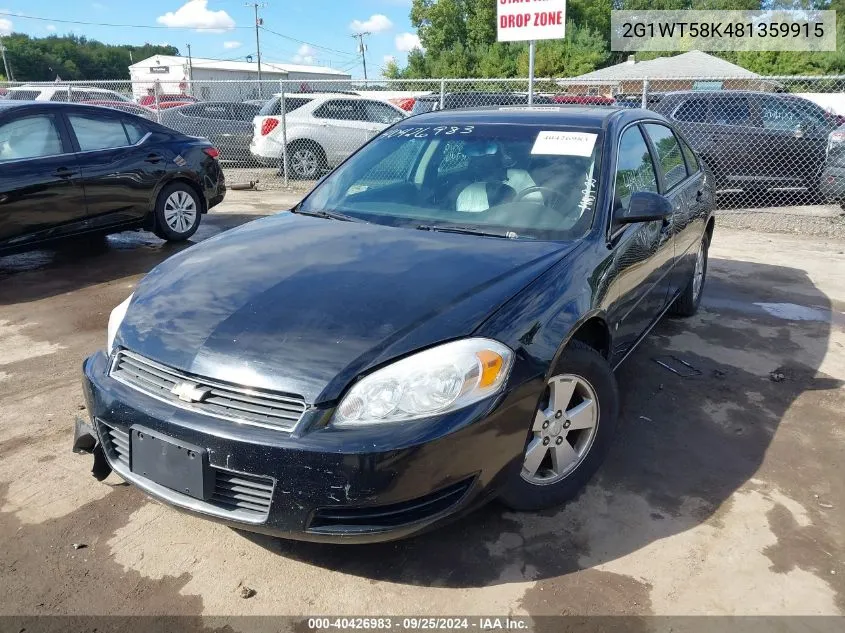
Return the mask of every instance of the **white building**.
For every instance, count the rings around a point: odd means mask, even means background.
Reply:
[[[130,65],[129,69],[133,92],[136,99],[154,92],[155,83],[159,82],[160,94],[191,94],[204,100],[218,100],[237,101],[256,98],[278,92],[278,81],[285,80],[293,83],[292,90],[303,91],[322,91],[329,88],[318,83],[309,86],[307,81],[320,80],[332,80],[331,89],[338,90],[347,89],[351,75],[326,67],[261,61],[261,95],[256,81],[258,77],[258,61],[223,61],[201,58],[192,58],[189,63],[188,57],[156,55]],[[215,83],[225,81],[231,83]]]

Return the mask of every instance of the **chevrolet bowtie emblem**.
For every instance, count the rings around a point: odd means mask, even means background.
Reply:
[[[183,381],[172,388],[171,393],[177,396],[180,400],[191,403],[195,403],[200,402],[210,393],[211,389],[188,381]]]

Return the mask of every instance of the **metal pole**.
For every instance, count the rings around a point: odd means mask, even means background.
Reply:
[[[11,71],[6,55],[6,48],[3,43],[2,36],[0,36],[0,53],[2,53],[2,57],[7,81],[14,81]]]
[[[441,79],[440,96],[440,110],[445,109],[445,93],[446,83],[445,79]]]
[[[282,153],[282,160],[283,182],[285,188],[289,187],[288,158],[286,120],[286,104],[285,89],[282,83],[280,102],[281,111],[282,139],[283,146]]]
[[[157,78],[154,83],[154,90],[156,110],[156,118],[158,123],[161,123],[160,95],[160,88],[159,81]]]
[[[193,74],[191,48],[191,44],[189,43],[187,44],[188,58],[188,82],[189,93],[193,95],[193,87],[192,83],[193,79]]]
[[[643,87],[641,99],[641,107],[646,110],[648,106],[648,93],[649,83],[648,79],[643,79]]]
[[[536,43],[534,39],[529,42],[529,85],[528,104],[533,106],[534,98],[534,85],[535,61]]]
[[[254,8],[255,28],[256,49],[257,59],[258,98],[262,98],[262,87],[261,58],[260,43],[259,28],[262,23],[258,15],[259,7],[264,6],[256,2],[251,3],[247,3],[246,6],[251,6]]]
[[[360,32],[362,33],[357,33],[352,36],[353,38],[357,38],[359,42],[359,51],[361,54],[363,66],[363,71],[364,75],[365,85],[368,78],[367,74],[366,57],[366,47],[364,43],[364,37],[372,34],[369,32]]]

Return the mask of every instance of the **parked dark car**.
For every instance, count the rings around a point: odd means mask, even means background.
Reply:
[[[4,101],[0,104],[0,252],[16,250],[75,234],[113,232],[136,228],[147,228],[163,239],[177,241],[188,239],[198,228],[202,214],[221,201],[225,194],[225,180],[217,158],[218,151],[205,140],[188,137],[146,119],[107,108],[67,103]]]
[[[206,137],[220,152],[220,159],[224,161],[251,161],[250,144],[253,138],[253,120],[260,112],[261,106],[246,103],[224,102],[202,102],[162,110],[159,121],[166,126],[188,135]]]
[[[503,93],[476,91],[467,91],[465,92],[452,92],[444,94],[441,108],[441,95],[437,93],[416,97],[410,114],[414,115],[439,110],[474,108],[494,106],[528,105],[528,93],[507,92]],[[552,98],[542,95],[534,95],[533,103],[538,105],[553,104]]]
[[[154,269],[110,316],[107,347],[84,362],[84,392],[94,428],[78,423],[75,447],[95,451],[95,476],[105,477],[111,469],[149,494],[175,506],[237,527],[299,539],[348,542],[385,540],[410,535],[475,507],[496,495],[515,510],[537,510],[570,500],[600,467],[616,431],[619,397],[613,372],[667,311],[689,316],[697,310],[706,278],[708,246],[714,229],[712,176],[664,117],[643,110],[571,107],[554,110],[511,108],[430,113],[395,124],[328,175],[293,211],[257,221],[181,252]]]
[[[155,112],[148,108],[131,102],[117,101],[102,101],[92,100],[90,101],[80,101],[85,105],[93,105],[106,107],[132,114],[153,120],[155,119]]]
[[[806,191],[808,201],[816,196],[832,133],[840,124],[838,118],[810,101],[793,95],[746,91],[668,92],[650,107],[673,121],[713,171],[718,190],[739,190],[749,193],[778,189],[802,189]]]

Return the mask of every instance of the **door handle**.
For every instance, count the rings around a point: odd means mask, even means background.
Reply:
[[[70,169],[66,167],[61,167],[56,169],[53,173],[54,176],[61,178],[70,178],[78,174],[77,172]]]
[[[161,162],[162,158],[162,156],[157,154],[149,154],[144,160],[149,163],[156,163]]]

